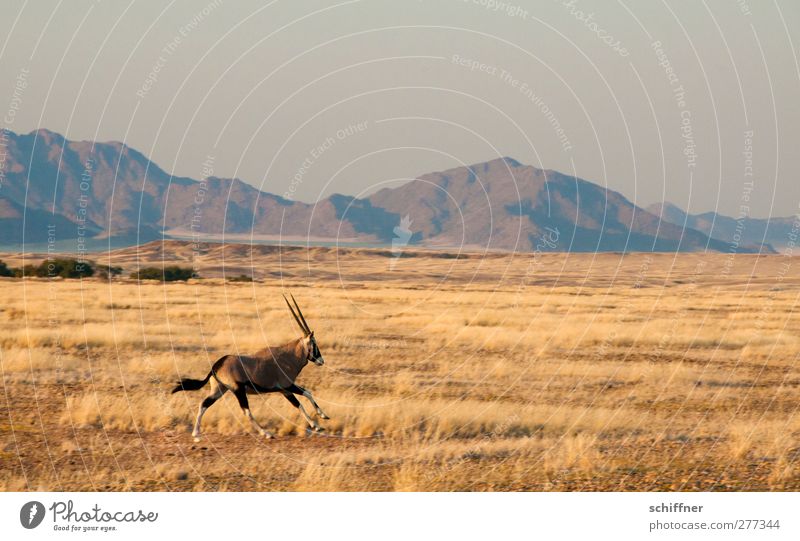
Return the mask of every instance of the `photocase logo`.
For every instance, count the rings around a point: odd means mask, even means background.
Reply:
[[[40,525],[44,518],[45,514],[45,509],[43,503],[36,501],[32,501],[23,505],[20,511],[20,521],[22,526],[27,529],[33,529]]]
[[[398,226],[394,227],[393,232],[395,236],[392,240],[392,246],[391,250],[393,257],[390,261],[389,267],[391,271],[395,266],[405,247],[408,245],[414,233],[409,228],[412,222],[408,214],[402,218]]]

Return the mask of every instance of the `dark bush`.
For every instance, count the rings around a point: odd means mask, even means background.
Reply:
[[[42,277],[83,278],[92,276],[95,270],[91,262],[73,259],[63,258],[46,259],[37,266],[32,264],[26,265],[20,269],[13,269],[14,276],[23,277],[21,276],[32,277],[30,276]]]
[[[97,274],[100,278],[105,279],[121,275],[123,271],[123,268],[119,266],[109,266],[105,267],[101,267],[97,269]]]
[[[19,268],[14,268],[13,271],[15,277],[22,277],[26,276],[30,277],[33,276],[37,276],[37,271],[38,267],[32,264],[28,264],[23,267]]]
[[[5,262],[4,261],[0,261],[0,277],[11,277],[15,275],[14,270],[14,269],[9,268]]]
[[[142,280],[147,279],[165,281],[185,281],[194,277],[198,277],[191,268],[175,266],[167,266],[162,268],[154,267],[143,268],[138,271],[131,274],[132,278]]]
[[[65,259],[57,258],[43,261],[38,268],[38,276],[49,277],[59,276],[65,278],[80,278],[89,277],[93,275],[95,271],[93,266],[90,262],[73,259]]]
[[[252,282],[254,281],[252,277],[244,274],[240,274],[240,275],[228,278],[229,283],[230,282]]]

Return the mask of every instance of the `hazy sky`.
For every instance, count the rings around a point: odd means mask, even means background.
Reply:
[[[501,2],[492,0],[308,1],[243,2],[239,1],[3,1],[0,5],[0,105],[5,117],[1,126],[23,133],[44,126],[74,139],[123,140],[174,174],[200,177],[210,155],[216,176],[238,177],[265,190],[284,196],[295,177],[296,199],[312,201],[335,192],[358,195],[428,172],[505,156],[539,167],[572,173],[615,189],[642,206],[665,198],[695,212],[715,210],[738,216],[742,204],[751,216],[796,214],[800,200],[800,77],[796,48],[800,42],[800,1],[613,1],[567,0]],[[10,124],[6,111],[14,105],[16,114]],[[14,91],[21,76],[28,87]]]

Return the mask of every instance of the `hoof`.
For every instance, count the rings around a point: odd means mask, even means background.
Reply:
[[[318,433],[326,431],[325,430],[324,428],[320,426],[317,426],[313,428],[313,431]]]
[[[200,438],[197,436],[193,436],[193,440],[195,443],[199,443],[200,442]]]
[[[269,432],[265,432],[261,435],[266,439],[270,439],[274,438],[274,434],[273,434]]]
[[[330,420],[330,417],[323,413],[321,413],[320,416],[320,418],[326,420]]]

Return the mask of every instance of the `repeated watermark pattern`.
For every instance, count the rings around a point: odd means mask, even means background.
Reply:
[[[22,67],[16,77],[14,87],[3,118],[3,124],[0,128],[0,189],[2,189],[6,180],[6,174],[8,155],[8,147],[9,133],[14,124],[18,112],[22,104],[24,95],[29,84],[28,80],[30,72],[27,67]]]
[[[441,478],[448,473],[476,458],[480,458],[481,453],[493,442],[504,437],[514,425],[520,421],[520,416],[517,414],[512,414],[500,422],[491,430],[483,434],[458,457],[455,459],[439,465],[433,465],[422,474],[425,486]]]
[[[78,199],[78,207],[76,215],[77,229],[77,245],[76,247],[79,259],[79,265],[86,265],[86,237],[87,231],[88,209],[91,198],[91,193],[93,174],[95,166],[94,160],[90,157],[84,162],[84,169],[81,175],[79,186],[80,193]]]
[[[564,152],[569,152],[573,150],[573,146],[561,122],[553,110],[543,98],[529,83],[516,77],[508,70],[454,53],[451,58],[452,63],[466,68],[472,71],[478,71],[497,78],[505,84],[516,90],[541,113],[553,130]]]
[[[283,195],[284,199],[293,200],[298,187],[302,184],[306,176],[310,171],[315,163],[339,143],[355,135],[365,132],[369,126],[369,120],[365,120],[357,122],[338,128],[335,133],[327,136],[309,149],[292,177],[288,187]]]
[[[159,55],[153,63],[150,69],[135,94],[140,99],[146,98],[150,91],[154,88],[158,81],[161,73],[167,66],[170,60],[185,42],[191,33],[200,27],[201,23],[211,15],[223,2],[223,0],[212,0],[199,11],[194,14],[192,18],[178,28],[177,32],[161,49]]]
[[[204,232],[202,224],[203,218],[203,206],[205,202],[208,188],[209,178],[214,175],[215,156],[209,153],[205,158],[201,165],[201,179],[197,184],[194,197],[192,203],[192,211],[190,221],[190,231],[192,239],[192,261],[194,274],[199,275],[200,255],[206,245],[200,240]]]
[[[616,38],[601,26],[595,19],[595,13],[588,13],[581,9],[577,0],[555,0],[568,11],[570,15],[583,24],[584,27],[596,35],[597,39],[604,44],[621,57],[628,57],[630,53],[620,40]]]
[[[608,201],[583,199],[584,192],[576,188],[575,195],[567,183],[557,185],[544,174],[545,187],[553,190],[542,189],[553,200],[556,209],[561,202],[566,210],[562,216],[520,216],[521,230],[515,230],[515,217],[507,222],[492,222],[489,229],[499,223],[499,228],[490,234],[500,233],[513,240],[515,234],[525,231],[524,252],[501,255],[482,253],[470,246],[467,253],[441,255],[442,260],[452,260],[441,266],[441,274],[433,261],[439,254],[420,263],[419,284],[414,276],[417,269],[410,262],[418,262],[407,253],[423,231],[427,231],[426,214],[405,201],[393,208],[393,222],[381,222],[383,243],[360,251],[345,252],[340,247],[329,249],[327,246],[308,251],[307,275],[291,272],[283,275],[284,256],[288,254],[289,260],[300,252],[291,247],[284,251],[282,247],[270,253],[269,264],[276,267],[260,271],[267,277],[261,284],[253,284],[252,297],[234,296],[244,288],[232,284],[230,290],[225,289],[226,306],[202,306],[204,289],[216,283],[214,279],[193,282],[195,298],[175,300],[176,304],[198,305],[189,309],[169,310],[167,331],[186,332],[175,341],[171,334],[168,340],[162,340],[161,329],[153,330],[154,322],[140,316],[143,341],[146,343],[141,347],[137,340],[130,349],[136,351],[136,359],[130,366],[120,363],[120,382],[115,377],[101,383],[124,388],[129,380],[151,374],[150,382],[160,384],[147,389],[156,395],[148,404],[156,404],[159,413],[169,413],[159,436],[170,442],[172,437],[177,443],[168,456],[180,459],[192,464],[196,454],[204,456],[210,452],[208,447],[184,445],[185,434],[180,431],[185,421],[183,410],[174,407],[175,399],[163,386],[174,371],[163,368],[169,361],[175,363],[175,372],[182,371],[189,363],[178,365],[175,359],[184,350],[194,354],[202,349],[208,357],[217,350],[237,350],[240,337],[212,327],[203,318],[208,317],[213,326],[226,319],[229,327],[245,327],[245,335],[256,335],[255,326],[248,327],[257,318],[260,325],[262,314],[244,317],[242,312],[257,304],[257,296],[265,292],[275,297],[283,290],[299,295],[321,337],[321,344],[330,336],[331,349],[340,355],[331,368],[341,371],[327,390],[335,389],[343,376],[347,376],[343,400],[351,400],[349,404],[337,403],[340,412],[365,405],[364,410],[396,406],[398,419],[388,422],[371,411],[365,413],[344,412],[345,422],[337,419],[332,422],[335,438],[357,437],[371,452],[364,456],[353,450],[317,453],[316,441],[303,442],[291,447],[298,449],[298,461],[314,461],[318,457],[321,465],[335,454],[338,465],[349,470],[357,467],[375,468],[375,472],[385,473],[386,470],[405,461],[422,467],[418,487],[451,487],[447,479],[466,470],[475,473],[475,478],[462,480],[462,487],[481,487],[479,477],[495,468],[514,471],[514,482],[527,483],[540,458],[513,463],[518,457],[529,458],[550,442],[555,448],[562,440],[589,432],[589,440],[602,443],[596,455],[607,464],[615,463],[615,480],[623,481],[638,474],[638,459],[629,460],[626,454],[648,454],[661,442],[655,430],[648,431],[642,425],[662,413],[659,409],[667,406],[660,388],[650,395],[652,402],[642,401],[641,396],[614,394],[611,381],[617,373],[627,371],[629,365],[638,365],[630,374],[652,385],[654,370],[683,365],[687,352],[676,350],[678,344],[691,343],[692,337],[685,329],[692,311],[700,309],[696,301],[704,293],[701,289],[708,282],[709,263],[715,257],[722,261],[722,268],[713,278],[727,285],[743,252],[752,251],[745,238],[753,238],[747,228],[757,212],[759,191],[770,185],[759,173],[770,167],[762,167],[762,152],[770,143],[762,128],[763,122],[755,119],[752,126],[746,119],[743,126],[725,135],[735,140],[735,150],[726,153],[733,156],[742,174],[741,186],[736,179],[726,182],[726,188],[740,189],[739,198],[731,208],[737,207],[727,252],[710,257],[707,254],[692,254],[689,262],[681,261],[683,274],[678,282],[668,271],[666,279],[675,282],[669,285],[656,283],[659,270],[668,267],[662,263],[668,256],[677,259],[684,255],[621,254],[619,266],[607,262],[614,258],[605,254],[585,254],[602,269],[605,264],[601,284],[589,284],[589,270],[582,283],[571,266],[580,256],[562,255],[571,249],[569,236],[599,215],[596,226],[602,235],[611,228],[621,229],[613,234],[632,234],[631,226],[636,216],[641,217],[639,200],[634,203],[634,218],[625,213],[631,206],[622,208],[618,215],[606,215]],[[696,88],[694,69],[686,68],[680,44],[666,35],[655,36],[636,19],[642,31],[628,32],[618,20],[611,20],[609,12],[596,13],[587,7],[587,0],[554,0],[548,6],[548,16],[553,15],[581,38],[581,45],[589,48],[579,52],[575,43],[570,42],[568,32],[559,37],[568,43],[565,63],[573,59],[572,53],[599,53],[573,57],[581,62],[587,59],[592,68],[603,67],[592,62],[601,58],[608,60],[621,72],[636,64],[631,52],[637,46],[641,49],[641,61],[650,71],[645,73],[642,90],[647,101],[652,84],[668,89],[669,99],[662,111],[671,119],[665,131],[667,144],[673,149],[679,149],[679,180],[693,182],[701,165],[705,166],[712,151],[700,135],[706,133],[705,111],[700,111],[698,104],[704,103],[703,96],[694,95],[688,90]],[[608,147],[618,149],[625,145],[616,140],[604,141],[599,149],[580,149],[574,126],[575,111],[595,114],[605,122],[612,114],[591,109],[599,103],[592,100],[600,93],[593,89],[578,88],[578,82],[567,81],[576,87],[564,89],[565,98],[575,98],[576,104],[563,99],[561,96],[546,94],[545,89],[551,88],[538,82],[542,72],[532,67],[538,63],[516,63],[517,59],[507,59],[492,53],[492,47],[471,47],[474,43],[463,45],[457,39],[447,43],[444,51],[436,51],[436,60],[446,66],[448,77],[475,74],[472,78],[485,87],[487,82],[511,96],[518,109],[525,111],[518,125],[527,140],[527,132],[538,122],[558,143],[555,150],[541,161],[569,159],[573,163],[573,174],[578,184],[574,163],[583,163],[583,158],[597,150],[605,168],[606,163],[612,164],[608,156],[619,157],[614,153],[606,155]],[[57,275],[55,262],[58,258],[57,240],[60,236],[76,240],[70,248],[84,262],[91,256],[87,248],[93,216],[96,217],[102,209],[92,207],[97,204],[93,191],[100,193],[101,172],[107,172],[106,156],[97,155],[82,159],[74,164],[76,170],[83,168],[77,191],[68,194],[76,200],[66,203],[71,215],[67,217],[74,222],[77,232],[69,224],[63,228],[71,231],[57,230],[56,225],[47,225],[48,296],[41,296],[48,305],[42,312],[47,317],[47,337],[34,336],[31,340],[47,341],[48,364],[52,358],[59,379],[66,351],[70,357],[81,357],[80,378],[92,374],[94,360],[101,355],[112,359],[112,346],[95,355],[93,340],[100,343],[106,341],[92,336],[107,331],[92,318],[104,316],[84,316],[82,320],[67,320],[60,292],[67,288]],[[369,152],[373,143],[380,143],[381,131],[374,127],[370,109],[338,120],[318,130],[308,129],[309,135],[296,160],[290,163],[288,174],[268,181],[285,182],[279,189],[286,187],[283,197],[287,206],[298,198],[301,192],[311,192],[318,179],[313,177],[324,177],[327,170],[322,166],[343,156],[344,139],[363,137],[364,149],[357,149],[362,157],[375,154]],[[101,505],[81,506],[66,498],[52,502],[28,501],[18,509],[20,526],[26,530],[44,526],[60,532],[116,531],[124,523],[156,523],[159,514],[149,510],[120,510],[101,507]],[[156,89],[166,70],[175,67],[205,26],[214,23],[212,14],[223,4],[222,0],[211,1],[175,29],[172,39],[155,42],[163,45],[154,61],[148,56],[145,63],[149,72],[140,80],[140,73],[125,94],[137,105],[147,98],[156,99]],[[795,307],[788,294],[782,293],[784,283],[793,277],[792,258],[797,256],[797,243],[800,237],[800,205],[796,209],[782,256],[771,256],[774,263],[780,257],[777,273],[770,277],[752,276],[750,279],[771,280],[773,288],[769,293],[759,296],[758,310],[740,314],[741,303],[729,310],[728,320],[746,317],[753,333],[770,333],[775,328],[774,310],[786,310],[788,303]],[[192,241],[192,266],[196,275],[209,260],[203,260],[208,244],[202,242],[202,236],[211,230],[203,226],[206,220],[217,220],[217,215],[212,216],[210,197],[220,192],[214,184],[215,169],[223,170],[228,158],[221,156],[218,159],[217,148],[202,159],[200,181],[182,195],[190,199],[188,218]],[[545,16],[528,4],[500,0],[465,0],[454,3],[459,9],[466,5],[473,7],[473,14],[499,15],[491,18],[494,29],[512,25],[523,30],[540,29],[550,22],[539,18]],[[223,486],[227,479],[235,479],[229,487],[237,487],[242,477],[253,484],[244,486],[272,489],[261,477],[253,481],[246,472],[244,462],[236,462],[228,453],[224,439],[220,444],[215,440],[213,452],[219,452],[219,471],[193,473],[191,488],[208,488],[209,486]],[[0,190],[7,186],[8,145],[11,129],[21,116],[17,117],[26,95],[30,72],[24,67],[17,75],[0,129]],[[348,283],[338,276],[343,289],[353,286],[352,305],[340,302],[343,296],[337,297],[335,303],[326,304],[329,299],[320,291],[329,285],[315,282],[318,272],[329,278],[334,272],[324,258],[334,251],[342,265],[338,270],[355,269],[358,279]],[[486,131],[476,130],[477,138],[499,156],[509,154],[524,160],[535,154],[539,157],[538,141],[510,141],[495,136],[487,127]],[[366,271],[359,258],[366,254],[380,254],[381,259],[388,256],[388,271],[393,271],[409,262],[403,273],[384,274],[376,279]],[[359,301],[365,306],[385,301],[382,296],[389,290],[396,296],[390,312],[366,319],[360,311]],[[736,345],[720,354],[719,349],[707,348],[704,353],[716,359],[718,354],[737,368],[744,349]],[[544,483],[545,488],[564,488],[566,482],[575,480],[569,464]],[[520,199],[532,197],[542,177],[537,171],[534,183],[514,178],[514,188],[519,188]],[[170,476],[158,470],[158,482],[169,489],[175,480],[179,489],[189,488],[185,472]],[[290,33],[294,24],[300,27],[305,21],[298,19],[283,27],[286,21],[276,18],[277,29],[273,40],[265,42],[269,47]],[[152,306],[160,304],[143,294],[152,284],[138,284],[141,316],[149,316]],[[540,362],[543,369],[554,374],[550,382],[556,387],[562,385],[559,391],[537,386],[546,379],[535,380],[534,370]],[[497,208],[493,198],[508,196],[493,186],[476,184],[463,190],[485,188],[491,211]],[[601,401],[605,410],[589,423],[582,423],[580,408],[585,405],[587,411]],[[694,375],[688,376],[685,401],[676,401],[675,412],[689,403],[688,397],[700,384]],[[78,427],[82,437],[114,426],[106,425],[104,420]],[[746,0],[737,0],[732,10],[737,18],[751,17],[751,7]],[[137,411],[118,424],[129,429],[126,440],[133,440],[137,425]],[[553,323],[553,329],[537,329],[537,307],[539,316],[549,311],[556,315],[546,320]],[[624,286],[615,282],[624,260],[635,258],[635,265],[628,266]],[[301,42],[297,47],[300,59],[311,67],[312,50]],[[509,40],[501,45],[502,38],[492,43],[506,52],[505,46],[520,43],[527,46],[520,35],[509,35]],[[58,422],[65,425],[73,420],[69,417],[72,396],[67,396],[73,389],[64,385],[65,398],[67,398],[64,420]],[[284,75],[279,69],[265,79],[265,85],[273,85],[280,91],[280,79]],[[122,326],[113,332],[135,332],[136,317],[120,318],[129,328]],[[668,298],[669,303],[666,312],[656,313],[642,310],[642,305],[652,302],[654,307],[664,308],[661,303]],[[303,73],[298,64],[288,63],[280,69],[291,70],[293,76],[302,76],[303,78],[316,74]],[[430,89],[429,72],[410,72],[411,76],[420,76],[420,81],[413,82]],[[460,177],[443,180],[446,195],[461,196],[449,183],[460,181]],[[609,418],[630,414],[631,420],[625,425],[610,426]],[[264,334],[271,338],[275,330],[271,306],[265,319],[269,327]],[[650,331],[643,347],[631,329],[641,328]],[[547,265],[563,258],[564,266],[560,271],[571,279],[562,285],[558,267]],[[479,412],[497,405],[498,414],[485,421]],[[624,99],[619,104],[621,122],[631,121]],[[164,286],[165,296],[177,291],[187,297],[182,285]],[[609,76],[613,98],[627,96],[614,86],[618,81]],[[124,468],[118,464],[109,467],[109,475],[125,476]],[[654,145],[662,141],[654,139],[645,143],[653,153],[667,154]],[[359,357],[375,360],[375,373],[371,373],[372,367],[357,364],[363,361]],[[709,235],[706,247],[698,246],[698,250],[722,245]],[[475,274],[462,282],[462,268],[475,269]],[[84,342],[69,335],[61,336],[66,327],[67,332],[87,335]],[[242,26],[244,32],[230,34],[247,42],[248,27]],[[664,184],[675,182],[674,177],[669,177],[665,171],[673,169],[673,163],[665,167]],[[381,396],[382,384],[397,385],[397,388]],[[423,304],[435,315],[411,312]],[[65,459],[62,456],[52,459],[53,470],[57,470]],[[494,36],[480,28],[480,39],[489,41]],[[39,377],[31,362],[30,381],[36,383]],[[253,446],[252,459],[260,459],[261,448]],[[126,394],[127,406],[132,409],[139,404]],[[318,54],[334,51],[337,44],[331,41],[329,50],[314,50]],[[585,332],[572,346],[569,333],[578,336],[583,329]],[[711,433],[718,441],[726,441],[724,432]],[[580,479],[578,487],[592,486],[592,480]],[[586,371],[578,378],[569,379],[571,371]],[[345,35],[348,44],[355,43],[359,36]],[[213,332],[207,345],[204,325]],[[436,27],[436,32],[454,32],[453,28]],[[642,159],[637,153],[633,158],[634,170]],[[464,408],[449,418],[447,409]],[[394,288],[401,281],[411,276],[411,283]],[[566,328],[574,322],[576,326],[587,324],[577,331]],[[453,112],[445,107],[438,111],[443,117]],[[630,144],[632,153],[638,152],[639,141]],[[519,49],[531,54],[525,60],[532,58],[540,51]],[[655,488],[658,481],[652,480],[642,488]],[[331,73],[340,67],[325,65],[326,73]],[[602,212],[594,215],[587,214],[587,209],[596,210],[601,207]],[[549,294],[559,295],[558,302],[550,303]],[[32,290],[32,285],[22,283],[23,293]],[[432,146],[441,144],[443,148],[451,141],[437,140]],[[117,294],[118,283],[109,288],[109,294]],[[268,49],[279,58],[280,46]],[[197,318],[180,328],[181,324],[190,320],[185,311]],[[499,262],[509,262],[510,276]],[[340,399],[332,392],[326,399],[334,402]],[[497,103],[497,111],[504,111],[508,104]],[[420,32],[432,30],[423,25],[413,30]],[[637,448],[627,447],[631,441],[640,440]],[[479,174],[470,171],[469,182],[474,181]],[[405,432],[413,432],[414,439],[405,439]],[[512,209],[516,200],[505,205],[504,210]],[[619,163],[614,163],[612,168],[616,174],[620,169]],[[423,397],[415,404],[409,395]],[[749,292],[750,282],[742,285],[743,291]],[[230,58],[231,67],[242,58]],[[391,142],[404,150],[411,147],[400,146],[396,139]],[[669,430],[679,423],[661,425]],[[685,236],[697,235],[695,231],[684,231]],[[326,335],[324,328],[340,332]],[[470,110],[470,119],[481,116]],[[663,324],[652,325],[652,320],[663,320]],[[421,202],[422,205],[438,204],[427,200]],[[386,249],[385,239],[390,239],[390,250]],[[105,437],[110,440],[115,436],[106,431]],[[119,362],[119,344],[114,344]],[[296,474],[282,472],[286,479]],[[572,68],[563,72],[574,77]],[[414,462],[416,455],[428,457]],[[440,151],[440,148],[426,148],[426,151]],[[470,429],[462,431],[461,426],[466,423]],[[499,337],[496,344],[489,344],[490,340]],[[391,30],[399,34],[407,28]],[[248,54],[262,51],[254,47]],[[497,485],[501,489],[517,485]],[[651,474],[658,466],[649,465]],[[552,65],[558,76],[558,63]],[[174,330],[169,317],[175,317]],[[574,210],[569,205],[575,202],[578,209]],[[113,452],[119,451],[109,440]],[[69,338],[69,345],[64,346],[64,338]],[[409,427],[423,426],[414,432]],[[575,146],[567,133],[569,127]],[[273,456],[275,445],[267,452]],[[223,87],[226,83],[224,79],[217,82]],[[272,28],[263,28],[265,36]],[[503,214],[491,218],[509,218]],[[133,387],[133,392],[139,393],[140,387]],[[387,278],[385,283],[378,283],[378,279]],[[635,5],[628,12],[634,16]],[[410,406],[408,416],[403,406]],[[226,420],[219,425],[227,429]],[[584,303],[585,298],[592,298],[592,302]],[[314,303],[319,292],[320,303]],[[793,369],[787,364],[787,375]],[[188,127],[187,131],[197,129],[197,126]],[[630,284],[626,279],[635,274]],[[518,310],[531,310],[519,315]],[[283,159],[276,151],[275,159]],[[576,146],[581,154],[575,157]],[[708,182],[707,179],[698,179],[696,182]],[[639,415],[642,410],[651,416]],[[585,69],[595,75],[597,70]],[[312,474],[311,483],[318,481]],[[722,286],[716,286],[716,291],[722,291]],[[703,319],[702,325],[712,325]],[[248,347],[258,340],[248,341]],[[497,368],[497,380],[492,379]],[[411,300],[420,304],[412,307]],[[219,136],[222,141],[228,132]],[[654,111],[654,119],[661,115]],[[543,268],[549,273],[545,279]],[[794,321],[787,315],[787,323]],[[89,478],[89,467],[84,468]],[[319,255],[320,261],[311,261]],[[37,485],[28,482],[28,488]],[[655,109],[663,105],[656,102]],[[94,391],[98,395],[107,391]],[[604,122],[595,125],[606,127]],[[232,397],[225,398],[234,404]],[[386,81],[387,86],[396,82]],[[535,381],[534,389],[529,380]],[[442,444],[441,449],[436,449],[436,445]],[[547,255],[559,251],[559,255]],[[508,413],[522,410],[524,413]],[[563,418],[551,420],[563,414]],[[150,464],[156,468],[162,464]],[[646,215],[647,221],[654,216]],[[600,331],[595,332],[594,323]],[[443,359],[453,364],[444,364]],[[535,197],[546,197],[537,193]],[[711,405],[717,397],[710,399]],[[655,443],[647,439],[654,437]],[[384,266],[384,259],[378,265]],[[391,236],[386,233],[391,228]]]
[[[658,63],[663,69],[670,87],[674,101],[679,111],[680,119],[680,134],[683,144],[683,152],[688,170],[696,169],[698,156],[697,146],[694,135],[692,110],[687,105],[687,92],[669,58],[661,41],[656,40],[651,43],[651,48],[657,57]]]
[[[530,15],[528,11],[516,4],[499,0],[462,0],[467,3],[479,6],[491,12],[499,12],[511,17],[527,20]]]
[[[587,30],[594,34],[599,41],[621,57],[628,57],[630,53],[621,40],[606,30],[595,17],[595,13],[586,11],[582,9],[578,0],[553,0],[558,4]],[[525,20],[532,20],[535,15],[517,4],[498,0],[462,0],[466,3],[482,7],[488,11],[504,14],[510,17]]]

